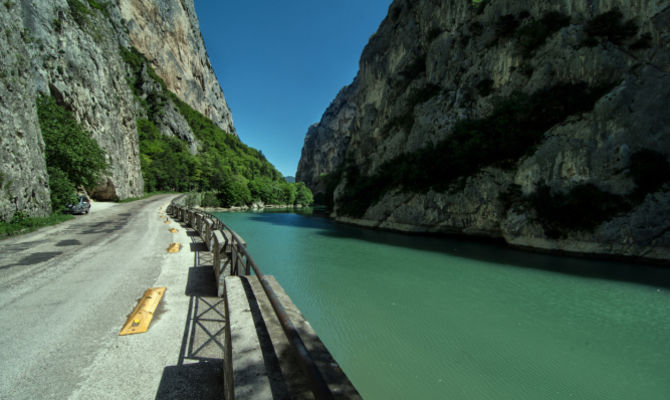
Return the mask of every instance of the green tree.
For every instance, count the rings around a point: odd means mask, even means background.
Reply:
[[[73,115],[49,96],[39,96],[36,101],[39,121],[45,146],[45,158],[50,181],[52,208],[56,210],[62,208],[64,200],[75,194],[75,188],[80,186],[86,189],[93,189],[107,168],[104,152],[90,135],[76,120]]]
[[[224,207],[241,206],[249,204],[252,200],[250,191],[245,178],[238,175],[236,176],[228,177],[219,191],[218,197],[220,204]]]
[[[76,188],[68,178],[67,174],[58,168],[56,167],[48,167],[47,169],[49,180],[51,206],[53,211],[57,211],[61,209],[66,205],[75,203],[76,199]]]
[[[305,205],[311,205],[313,202],[313,195],[310,189],[306,187],[306,185],[302,182],[298,182],[294,184],[296,189],[296,193],[295,204]]]

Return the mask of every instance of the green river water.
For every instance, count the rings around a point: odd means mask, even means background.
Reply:
[[[365,399],[623,399],[670,399],[670,269],[535,254],[508,249],[502,245],[389,233],[347,226],[309,213],[217,213],[220,218],[247,241],[250,252],[264,274],[275,276],[308,320]]]

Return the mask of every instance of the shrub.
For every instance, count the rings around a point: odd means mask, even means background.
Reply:
[[[613,218],[622,213],[628,212],[642,202],[647,194],[655,192],[659,190],[670,181],[670,164],[665,156],[653,150],[643,149],[633,154],[630,159],[629,166],[630,175],[636,184],[636,189],[628,195],[618,195],[602,190],[592,183],[580,184],[565,192],[553,193],[546,184],[539,185],[535,193],[528,196],[521,195],[520,188],[513,184],[507,192],[501,193],[500,200],[505,208],[509,209],[519,205],[529,205],[536,210],[538,220],[542,225],[547,236],[551,238],[559,238],[572,231],[591,231],[599,225]]]
[[[228,177],[222,186],[217,196],[220,203],[223,207],[241,206],[249,204],[252,200],[251,193],[244,179],[238,176],[233,177]]]
[[[57,103],[52,97],[40,96],[36,101],[39,121],[43,139],[45,144],[45,157],[50,177],[50,186],[55,185],[52,189],[52,206],[55,211],[63,206],[64,195],[63,191],[70,190],[73,196],[76,191],[72,189],[80,186],[91,190],[99,181],[100,176],[106,171],[107,165],[104,152],[88,132],[84,130],[71,113]]]
[[[443,31],[443,30],[438,27],[435,27],[430,29],[427,35],[427,38],[428,42],[431,42],[440,35]]]
[[[184,205],[191,208],[197,206],[198,204],[199,197],[197,193],[192,192],[187,194],[184,198]]]
[[[589,231],[620,213],[630,209],[630,203],[625,197],[604,191],[590,183],[576,186],[566,193],[552,193],[549,187],[542,184],[531,197],[531,202],[537,213],[538,219],[542,224],[547,235],[552,238],[557,238],[563,236],[570,231]]]
[[[98,1],[94,0],[87,0],[88,3],[91,8],[96,9],[102,13],[102,14],[108,18],[110,16],[108,7],[109,7],[107,3],[102,3]]]
[[[629,164],[630,174],[636,185],[635,196],[643,198],[646,194],[655,192],[664,184],[670,181],[670,166],[666,156],[653,150],[647,149],[643,149],[633,154],[630,159]]]
[[[342,170],[347,183],[344,193],[338,200],[338,207],[344,215],[359,217],[386,192],[395,188],[413,192],[442,191],[461,178],[473,175],[483,167],[492,166],[507,168],[512,166],[522,157],[532,151],[541,140],[545,131],[571,115],[591,110],[597,99],[609,90],[608,86],[590,88],[584,83],[558,85],[541,90],[531,95],[516,93],[497,102],[491,115],[481,119],[462,120],[455,125],[450,135],[435,145],[430,145],[411,153],[404,153],[382,164],[372,176],[363,176],[355,165],[347,163]]]
[[[67,0],[68,5],[73,18],[80,28],[85,29],[88,23],[88,19],[92,11],[86,7],[86,5],[79,0]]]
[[[636,35],[638,30],[636,23],[632,19],[623,23],[623,15],[618,8],[614,9],[595,17],[587,23],[584,30],[587,36],[583,44],[590,47],[598,43],[594,38],[603,38],[615,44],[620,45],[628,39]]]
[[[76,188],[68,178],[67,174],[58,168],[56,167],[48,167],[47,170],[49,178],[49,182],[51,205],[53,211],[59,211],[63,209],[66,204],[74,204],[76,201]]]
[[[319,185],[323,185],[325,188],[324,193],[317,194],[314,198],[314,202],[325,206],[329,209],[333,209],[334,205],[333,200],[334,196],[334,192],[336,188],[340,182],[343,176],[344,170],[344,163],[337,168],[329,173],[323,174],[319,177]]]
[[[530,22],[523,26],[518,31],[518,47],[521,53],[525,58],[529,57],[546,42],[547,39],[556,32],[570,23],[570,18],[564,14],[557,12],[549,12],[543,16],[540,20]]]
[[[473,21],[469,26],[469,30],[473,36],[479,36],[483,33],[484,27],[479,21]]]
[[[639,37],[636,41],[632,43],[629,47],[632,50],[638,50],[650,48],[652,47],[652,35],[649,33],[645,33]]]
[[[487,5],[489,4],[490,0],[472,0],[472,4],[477,15],[482,14]]]
[[[218,198],[216,193],[211,192],[207,192],[202,194],[201,203],[199,204],[203,207],[220,207],[220,202]]]
[[[495,25],[495,33],[498,38],[504,38],[513,36],[519,26],[520,22],[515,15],[511,14],[503,15],[498,19]]]
[[[305,206],[313,204],[314,200],[313,195],[310,189],[302,182],[297,182],[295,185],[296,192],[295,197],[295,204],[303,205]]]
[[[493,86],[494,82],[491,78],[487,78],[478,82],[476,86],[479,95],[484,97],[489,95],[492,91]]]

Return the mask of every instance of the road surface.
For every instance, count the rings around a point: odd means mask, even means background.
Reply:
[[[93,203],[90,214],[22,236],[0,240],[0,399],[127,399],[216,398],[221,391],[220,349],[216,340],[208,340],[216,349],[203,358],[195,354],[208,344],[197,338],[203,325],[196,320],[211,305],[216,305],[217,299],[211,297],[208,278],[214,279],[210,268],[199,265],[199,247],[191,244],[197,239],[172,219],[165,223],[164,209],[174,196],[164,195],[129,203]],[[147,333],[118,337],[120,329],[146,289],[166,285],[167,291]],[[171,242],[180,242],[184,248],[178,253],[168,254],[167,249]],[[178,228],[178,233],[170,233],[168,228]]]

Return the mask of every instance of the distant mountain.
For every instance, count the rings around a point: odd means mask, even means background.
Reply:
[[[286,182],[291,183],[295,183],[296,180],[294,176],[285,176],[284,179]]]

